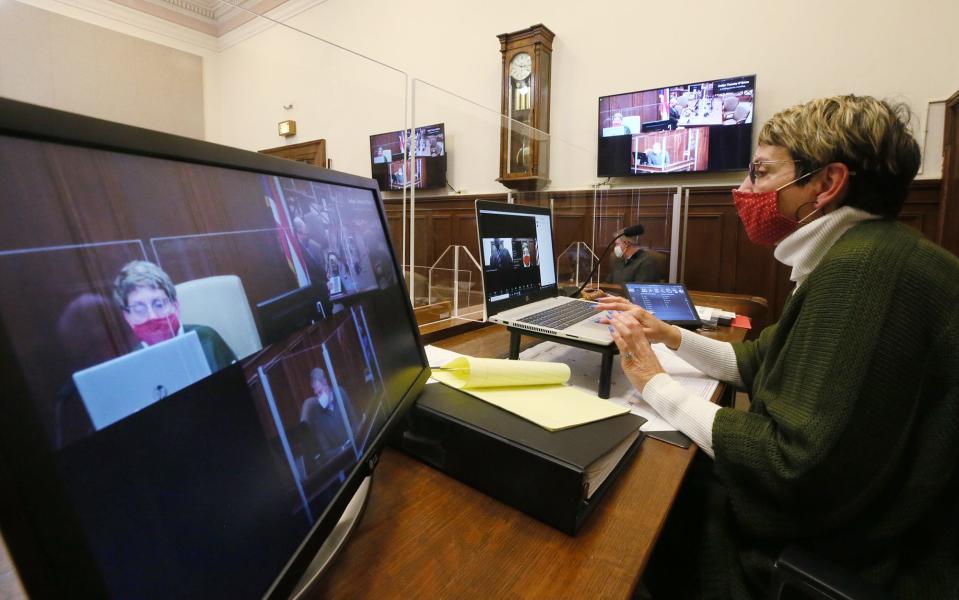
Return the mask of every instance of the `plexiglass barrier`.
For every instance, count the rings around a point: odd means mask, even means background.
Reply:
[[[641,224],[645,233],[634,240],[634,248],[666,261],[664,280],[682,278],[682,209],[674,200],[685,197],[678,188],[657,185],[657,176],[610,180],[583,177],[583,165],[597,165],[594,126],[583,124],[597,116],[583,115],[584,122],[552,122],[536,130],[518,104],[502,110],[496,97],[412,77],[369,50],[381,46],[362,39],[367,56],[338,41],[332,18],[344,5],[339,2],[318,3],[298,12],[279,8],[263,13],[222,1],[213,6],[214,23],[204,35],[185,28],[150,32],[131,17],[124,33],[101,30],[74,2],[54,0],[65,15],[54,15],[14,0],[2,0],[0,26],[11,45],[0,61],[6,76],[0,79],[0,95],[250,150],[262,150],[378,180],[397,256],[406,274],[426,268],[457,270],[443,254],[450,245],[464,246],[480,265],[469,288],[482,287],[482,269],[487,263],[477,236],[473,202],[479,198],[552,208],[552,245],[548,257],[526,244],[533,262],[548,259],[556,265],[558,285],[606,282],[620,258],[603,252],[619,230]],[[294,240],[300,232],[305,242],[328,243],[319,220],[294,213],[276,222]],[[409,296],[416,307],[430,302],[429,278],[407,277]],[[522,243],[513,251],[517,266],[524,264]],[[295,121],[295,136],[281,137],[279,127],[292,128]],[[57,46],[39,50],[40,39]],[[347,251],[351,241],[343,239],[338,250]],[[641,134],[631,144],[641,151]],[[575,247],[576,260],[566,256]]]
[[[422,132],[425,149],[433,148],[435,132],[442,126],[444,161],[436,171],[429,172],[410,191],[410,204],[404,215],[409,224],[413,273],[437,260],[449,244],[462,244],[475,256],[482,272],[494,270],[493,253],[509,252],[515,272],[541,266],[545,260],[556,268],[549,276],[561,294],[575,293],[581,286],[635,280],[675,281],[679,275],[680,233],[676,200],[678,187],[652,187],[640,179],[618,181],[615,188],[606,181],[573,179],[579,165],[597,165],[596,151],[562,138],[570,124],[556,122],[553,133],[535,129],[512,115],[500,114],[500,110],[435,84],[415,78],[411,80],[411,118],[415,132]],[[551,209],[551,238],[548,243],[521,234],[496,240],[484,240],[478,232],[473,203],[478,199]],[[642,229],[642,234],[630,236],[622,257],[616,256],[612,243],[625,228]],[[430,296],[415,290],[423,282],[413,281],[413,304],[420,304]]]

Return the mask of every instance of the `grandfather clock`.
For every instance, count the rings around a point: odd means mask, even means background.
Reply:
[[[541,23],[522,30],[497,36],[501,43],[502,65],[500,168],[498,181],[509,188],[526,191],[540,189],[548,182],[549,140],[542,132],[549,132],[550,74],[553,33]]]

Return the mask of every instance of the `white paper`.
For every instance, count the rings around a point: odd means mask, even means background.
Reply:
[[[544,342],[522,352],[519,359],[561,362],[569,365],[572,374],[569,383],[592,393],[597,392],[602,362],[601,353],[550,342]],[[609,400],[630,408],[631,412],[647,419],[642,431],[678,431],[670,424],[643,400],[641,393],[635,389],[622,370],[618,354],[612,366]],[[710,378],[680,358],[663,344],[656,344],[652,347],[665,371],[690,392],[709,401],[718,386],[718,381]]]
[[[461,354],[448,350],[431,345],[425,345],[424,347],[429,366],[440,366],[453,359],[462,356]],[[427,382],[427,384],[437,383],[437,381],[431,377]]]

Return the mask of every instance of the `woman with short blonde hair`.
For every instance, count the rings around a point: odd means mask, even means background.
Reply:
[[[688,477],[645,577],[655,597],[765,597],[774,561],[786,546],[797,545],[819,554],[899,598],[959,598],[959,367],[959,259],[896,220],[919,165],[919,146],[908,130],[908,112],[902,105],[851,95],[820,99],[780,111],[764,125],[746,178],[732,196],[748,236],[754,243],[775,246],[774,257],[790,268],[795,287],[778,320],[751,342],[728,344],[664,324],[649,313],[622,300],[606,300],[600,308],[615,311],[607,319],[621,353],[624,373],[652,406],[714,460],[693,464],[700,477]],[[717,407],[691,394],[662,369],[649,345],[661,341],[703,372],[747,391],[752,402],[748,411]],[[692,572],[686,578],[675,574],[684,566]]]

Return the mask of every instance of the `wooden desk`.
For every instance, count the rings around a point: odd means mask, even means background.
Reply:
[[[394,449],[385,450],[375,474],[366,511],[356,531],[327,574],[305,596],[309,598],[629,598],[640,576],[697,448],[682,449],[648,438],[577,536],[570,537],[435,470]],[[459,335],[433,344],[477,356],[506,357],[510,338],[504,327],[496,325]],[[727,340],[743,339],[744,330],[722,327],[708,335]],[[711,296],[710,305],[729,309],[746,297],[728,295],[725,299]],[[524,337],[524,347],[535,345],[539,341]],[[713,399],[720,397],[724,386],[720,386]]]
[[[685,450],[647,438],[633,462],[624,471],[576,537],[570,537],[443,474],[390,447],[384,451],[374,477],[368,505],[358,527],[325,577],[306,593],[306,598],[559,598],[628,598],[641,575],[694,453],[695,446]],[[434,344],[476,356],[506,357],[510,336],[503,326],[488,326]],[[764,318],[765,301],[756,297],[689,292],[694,302],[750,315],[754,321]],[[26,597],[0,542],[0,598]],[[705,334],[723,340],[743,339],[744,330],[721,327]],[[523,348],[537,344],[538,340],[524,337]],[[720,385],[713,400],[723,392]]]

